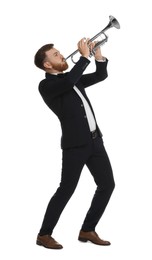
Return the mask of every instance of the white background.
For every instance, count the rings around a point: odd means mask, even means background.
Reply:
[[[0,142],[1,154],[0,207],[0,221],[1,259],[55,259],[102,259],[106,260],[151,259],[152,255],[151,250],[152,217],[151,210],[151,175],[152,171],[151,160],[152,140],[151,113],[152,109],[151,100],[151,90],[152,84],[151,75],[152,47],[151,32],[151,15],[150,0],[140,1],[122,1],[118,0],[97,1],[58,1],[39,0],[23,1],[16,0],[12,1],[5,0],[0,3],[0,37],[0,64],[1,68],[0,85],[1,138]],[[105,146],[111,161],[115,177],[116,187],[106,210],[96,229],[99,235],[104,239],[110,240],[112,244],[110,247],[102,247],[87,243],[83,244],[77,241],[78,233],[92,198],[96,186],[87,168],[83,170],[79,184],[73,196],[65,209],[53,234],[56,240],[63,244],[64,249],[58,251],[48,250],[35,245],[36,237],[40,227],[47,204],[58,186],[60,180],[61,164],[60,138],[61,132],[59,121],[43,102],[38,92],[39,81],[44,78],[44,72],[36,68],[33,63],[34,54],[41,46],[47,43],[53,43],[66,57],[77,48],[77,41],[83,37],[92,37],[105,27],[109,21],[109,15],[115,16],[121,24],[121,30],[111,29],[106,32],[110,39],[102,48],[103,55],[109,59],[108,70],[109,78],[86,91],[94,108],[99,126],[103,134]],[[94,64],[93,59],[86,72],[94,71]],[[70,68],[74,65],[69,61]]]

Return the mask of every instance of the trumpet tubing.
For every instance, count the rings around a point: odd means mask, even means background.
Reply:
[[[94,55],[96,49],[102,45],[106,42],[107,42],[108,38],[106,34],[105,35],[105,31],[106,31],[111,28],[113,27],[117,29],[120,29],[120,25],[116,18],[110,15],[109,18],[109,22],[107,26],[102,30],[90,39],[88,43],[89,45],[89,42],[92,42],[97,38],[103,34],[105,38],[97,43],[94,47],[91,53],[90,54],[90,58],[93,54]],[[66,60],[71,57],[72,62],[75,63],[77,62],[74,62],[73,57],[75,54],[79,52],[78,48],[77,50],[70,54],[65,60]]]

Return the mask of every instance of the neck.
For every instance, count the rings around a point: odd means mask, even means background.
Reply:
[[[47,68],[46,73],[53,74],[62,74],[63,72],[56,70],[52,69],[48,69]]]

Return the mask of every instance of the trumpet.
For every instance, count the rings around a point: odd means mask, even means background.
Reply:
[[[113,27],[117,29],[120,29],[120,25],[117,19],[114,17],[110,15],[109,18],[109,22],[107,26],[93,37],[89,40],[88,45],[89,47],[89,43],[93,42],[95,39],[102,35],[104,35],[104,39],[101,39],[103,40],[97,42],[94,47],[90,53],[89,57],[92,57],[95,53],[96,49],[100,47],[100,46],[104,44],[108,41],[108,37],[105,33],[105,31],[106,31],[111,28]],[[66,58],[64,59],[66,60],[71,57],[72,62],[76,64],[77,63],[73,60],[73,56],[78,52],[80,51],[78,49],[72,53]]]

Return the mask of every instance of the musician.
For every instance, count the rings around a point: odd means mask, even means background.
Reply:
[[[61,181],[58,188],[48,204],[41,228],[38,234],[36,243],[47,248],[56,249],[60,249],[64,247],[52,237],[53,230],[57,223],[64,208],[71,197],[78,183],[84,165],[86,165],[92,175],[97,186],[94,196],[79,233],[78,240],[84,242],[90,241],[95,244],[107,246],[111,243],[100,238],[96,232],[95,229],[108,203],[114,188],[114,180],[111,165],[102,140],[102,134],[98,126],[94,112],[86,93],[86,88],[106,79],[107,77],[107,58],[103,57],[99,46],[94,55],[96,68],[95,72],[86,74],[82,74],[90,63],[89,55],[97,42],[88,43],[89,39],[82,38],[78,43],[78,49],[81,55],[80,59],[69,72],[64,72],[68,69],[68,65],[62,54],[55,48],[53,44],[47,44],[41,47],[37,52],[35,56],[35,65],[45,71],[45,78],[39,83],[39,91],[44,101],[47,105],[56,115],[60,121],[62,130],[61,146],[62,150],[62,168]],[[69,217],[69,221],[75,222],[76,220]]]

